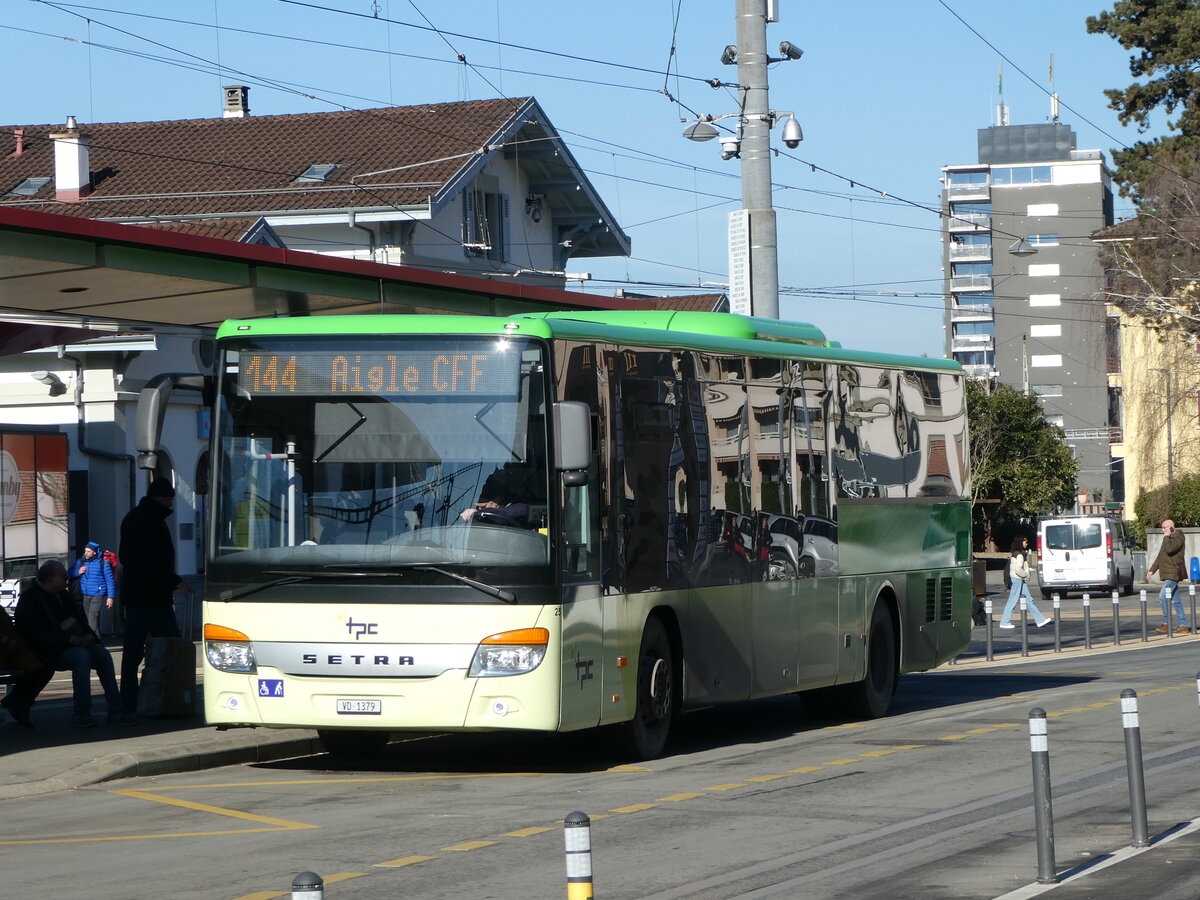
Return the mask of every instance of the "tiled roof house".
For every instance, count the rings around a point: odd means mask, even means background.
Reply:
[[[0,128],[0,205],[123,223],[150,225],[209,236],[468,274],[482,274],[556,286],[566,266],[576,258],[629,255],[629,242],[534,98],[458,102],[354,111],[261,116],[248,115],[244,89],[226,88],[239,93],[223,118],[144,122],[17,126]]]

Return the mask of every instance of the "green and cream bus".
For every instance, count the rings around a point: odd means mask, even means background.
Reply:
[[[218,331],[204,627],[204,713],[214,726],[315,727],[332,751],[381,747],[391,732],[571,731],[611,725],[639,758],[661,754],[674,719],[690,710],[756,697],[813,691],[857,716],[885,714],[902,673],[933,668],[964,650],[970,631],[968,454],[962,370],[955,362],[844,350],[813,326],[721,314],[654,311],[548,313],[505,317],[417,316],[318,317],[227,322]],[[138,414],[144,432],[157,415],[152,402]]]

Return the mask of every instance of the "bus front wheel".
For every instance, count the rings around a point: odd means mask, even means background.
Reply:
[[[390,735],[387,731],[318,729],[318,736],[327,751],[334,757],[373,755],[381,753],[388,744]]]
[[[866,676],[863,681],[845,686],[843,699],[852,712],[862,718],[879,718],[887,713],[898,683],[898,658],[896,642],[896,625],[890,609],[882,601],[876,603],[869,630],[866,650],[867,658]]]
[[[642,638],[637,667],[636,706],[633,719],[622,726],[624,750],[632,757],[641,760],[659,757],[665,747],[673,721],[676,717],[678,701],[675,668],[671,642],[665,626],[659,618],[651,617],[647,621]]]

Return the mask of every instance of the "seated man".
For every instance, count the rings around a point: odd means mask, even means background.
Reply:
[[[480,493],[478,502],[460,513],[460,518],[470,523],[479,512],[491,512],[520,527],[529,527],[529,502],[533,499],[528,484],[528,474],[507,464],[503,467],[496,469],[485,481]],[[487,517],[482,517],[480,521],[487,521]],[[503,521],[497,524],[508,524]]]
[[[15,678],[9,693],[0,700],[0,704],[12,715],[13,719],[25,728],[31,728],[30,711],[38,695],[53,675],[53,669],[44,663],[25,645],[6,609],[0,608],[0,669],[13,670],[22,673]]]
[[[79,728],[95,727],[96,722],[91,716],[91,670],[95,670],[105,693],[109,724],[131,724],[134,717],[123,712],[111,655],[88,625],[82,605],[66,592],[68,577],[63,563],[51,560],[43,563],[39,569],[36,582],[21,594],[16,607],[16,627],[21,636],[42,661],[58,671],[72,671],[74,707],[71,726]]]

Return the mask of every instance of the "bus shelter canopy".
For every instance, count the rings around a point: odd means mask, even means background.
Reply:
[[[0,207],[0,310],[28,317],[26,322],[0,323],[0,352],[20,352],[22,342],[45,340],[41,347],[81,338],[46,330],[44,339],[34,337],[41,316],[43,329],[153,330],[155,325],[214,327],[225,319],[334,314],[370,314],[452,313],[478,315],[507,315],[555,310],[642,309],[652,306],[645,301],[600,297],[576,292],[315,254],[143,227]]]

